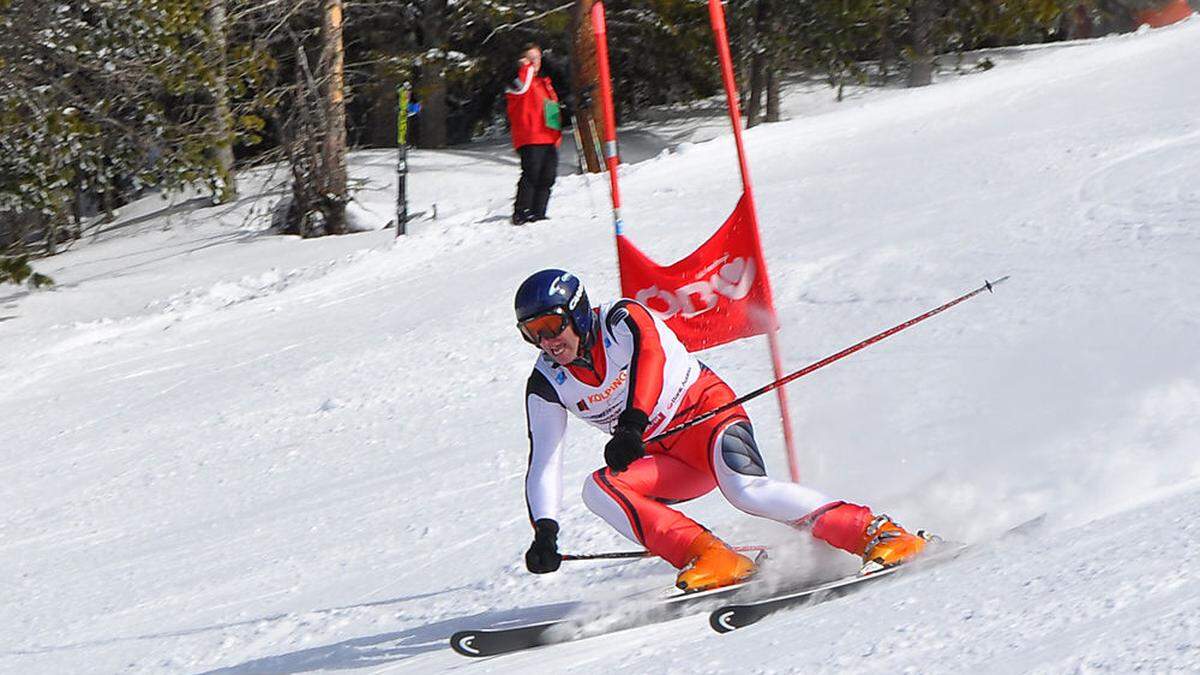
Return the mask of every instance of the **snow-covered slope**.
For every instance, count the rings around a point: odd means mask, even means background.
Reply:
[[[577,564],[541,578],[526,574],[519,559],[530,538],[521,492],[527,454],[521,392],[533,355],[512,328],[511,294],[524,275],[547,265],[577,270],[597,300],[617,292],[615,260],[602,179],[562,176],[546,223],[516,229],[503,221],[517,168],[503,148],[414,155],[410,190],[421,217],[395,245],[388,230],[313,242],[263,235],[268,197],[214,209],[141,201],[107,233],[39,266],[61,283],[54,293],[0,292],[0,505],[0,672],[116,672],[502,671],[753,672],[1119,672],[1200,668],[1196,558],[1200,512],[1200,294],[1194,276],[1200,257],[1200,23],[1196,18],[1171,29],[1021,52],[992,70],[918,90],[866,92],[839,106],[812,103],[829,92],[794,96],[791,121],[754,129],[746,136],[789,370],[808,363],[1002,274],[1013,276],[1002,288],[790,386],[805,481],[837,496],[871,504],[907,524],[985,544],[960,560],[726,636],[711,634],[701,616],[484,662],[467,662],[445,649],[445,637],[462,626],[553,613],[566,602],[665,586],[673,572],[662,562]],[[664,261],[688,252],[721,222],[738,197],[731,142],[723,135],[622,169],[626,216],[637,244]],[[685,508],[728,540],[777,544],[784,564],[835,569],[851,562],[780,526],[750,519],[711,495]],[[578,552],[629,546],[577,503],[575,488],[599,462],[602,436],[573,424],[568,441],[568,507],[560,543]],[[707,351],[705,360],[742,392],[772,377],[762,339]],[[361,206],[389,218],[391,154],[357,155]],[[773,400],[766,396],[749,406],[772,470],[786,476]],[[1043,510],[1050,522],[1032,537],[989,547],[988,536]],[[264,174],[244,182],[247,196],[273,184]]]

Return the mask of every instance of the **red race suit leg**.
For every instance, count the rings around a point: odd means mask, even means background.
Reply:
[[[724,497],[739,510],[795,527],[846,551],[861,554],[861,535],[872,514],[868,508],[830,499],[812,488],[769,478],[744,408],[736,405],[718,415],[659,442],[647,444],[647,456],[632,463],[627,471],[614,475],[607,467],[595,472],[586,480],[582,494],[587,507],[628,538],[681,569],[689,563],[687,551],[694,538],[707,529],[666,504],[694,499],[719,486]],[[715,373],[705,368],[696,383],[691,387],[669,429],[734,400],[735,394]]]
[[[706,528],[667,504],[685,501],[703,496],[719,485],[707,452],[723,427],[732,419],[745,419],[745,414],[739,406],[662,441],[646,445],[647,456],[633,462],[627,470],[615,475],[606,468],[594,472],[584,484],[583,501],[594,512],[631,540],[639,543],[677,568],[688,565],[688,547]],[[704,368],[699,379],[688,390],[677,414],[667,429],[684,423],[724,402],[722,393],[731,391],[714,373]]]
[[[717,485],[711,474],[666,455],[653,454],[632,462],[627,470],[615,475],[606,467],[594,472],[584,484],[583,499],[588,508],[605,520],[626,537],[645,546],[648,550],[680,569],[687,564],[687,550],[692,541],[705,530],[702,526],[666,504],[693,499],[711,491]]]

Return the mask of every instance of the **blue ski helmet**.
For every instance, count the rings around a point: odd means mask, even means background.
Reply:
[[[581,281],[574,275],[559,269],[547,269],[535,273],[525,280],[518,289],[515,298],[515,313],[518,324],[539,315],[552,313],[559,309],[569,318],[586,347],[590,342],[593,320],[590,304]]]

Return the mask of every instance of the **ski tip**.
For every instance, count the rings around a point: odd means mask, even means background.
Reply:
[[[476,647],[474,643],[477,634],[473,631],[459,631],[452,635],[450,639],[450,645],[454,651],[462,655],[470,657],[478,657],[485,656],[484,652]]]
[[[736,608],[723,608],[712,613],[709,618],[710,626],[716,632],[722,634],[731,632],[740,627],[732,621],[736,612]]]

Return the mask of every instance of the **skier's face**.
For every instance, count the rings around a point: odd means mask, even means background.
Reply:
[[[579,351],[580,339],[571,322],[567,322],[566,328],[556,336],[548,338],[541,338],[537,346],[559,365],[567,365],[576,359]]]

